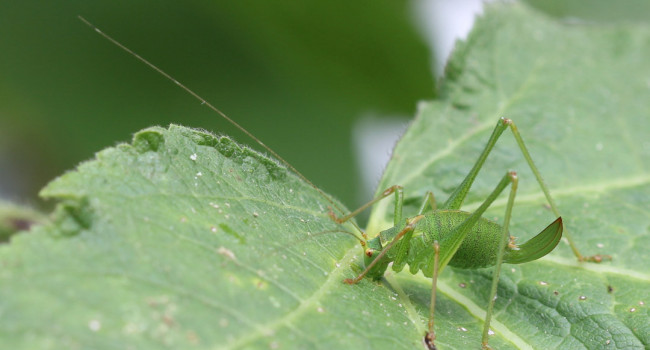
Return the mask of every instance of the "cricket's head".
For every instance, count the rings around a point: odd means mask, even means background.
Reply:
[[[367,241],[367,246],[364,252],[364,267],[370,266],[370,265],[377,257],[382,251],[382,247],[380,239],[380,235],[376,237]],[[374,280],[378,280],[382,278],[388,266],[389,262],[386,255],[380,259],[382,260],[378,262],[367,272],[366,276]]]

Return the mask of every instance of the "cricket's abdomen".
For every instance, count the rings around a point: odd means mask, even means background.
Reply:
[[[426,218],[417,223],[416,234],[410,242],[407,258],[401,263],[392,265],[394,270],[399,271],[408,263],[409,271],[414,274],[421,270],[425,276],[431,277],[433,270],[433,243],[436,239],[440,244],[442,250],[448,245],[453,230],[472,214],[457,210],[439,210],[426,214]],[[448,265],[461,268],[479,268],[493,266],[495,262],[500,238],[502,233],[502,226],[496,223],[480,217],[475,225],[470,230],[454,256],[449,261]]]
[[[471,229],[453,257],[449,262],[449,265],[460,268],[479,268],[493,266],[496,262],[499,243],[502,236],[503,227],[497,223],[481,217]],[[444,247],[444,241],[455,228],[471,215],[471,213],[460,211],[440,210],[427,215],[424,224],[427,228],[423,233],[424,238],[432,244],[433,240],[438,240]]]

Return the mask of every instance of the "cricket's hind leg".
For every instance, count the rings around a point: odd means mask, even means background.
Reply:
[[[549,190],[545,183],[526,146],[515,124],[512,120],[505,118],[500,118],[481,154],[468,174],[462,182],[454,191],[447,200],[441,207],[441,209],[460,209],[461,206],[471,186],[497,141],[504,131],[509,127],[529,167],[532,171],[554,214],[557,218],[561,216],[557,206],[551,195]],[[595,262],[598,263],[604,260],[611,260],[611,256],[607,255],[601,255],[585,256],[581,254],[571,236],[565,230],[564,234],[574,254],[579,261]]]
[[[435,343],[434,319],[434,314],[436,298],[437,284],[437,280],[439,272],[439,266],[440,246],[438,241],[434,241],[433,246],[434,251],[433,264],[432,288],[430,304],[430,309],[428,327],[428,332],[425,334],[424,341],[425,344],[429,350],[437,350]]]
[[[493,305],[496,288],[499,276],[501,262],[503,258],[503,252],[509,237],[507,229],[510,217],[518,182],[516,172],[508,171],[494,189],[477,209],[462,222],[453,228],[448,234],[442,252],[437,240],[433,244],[434,252],[433,257],[432,296],[429,319],[429,329],[424,339],[425,343],[431,349],[435,349],[434,341],[435,339],[434,322],[435,297],[437,286],[437,280],[440,269],[445,267],[454,255],[467,236],[469,232],[487,209],[496,199],[505,188],[510,184],[511,188],[509,200],[506,209],[506,224],[502,231],[502,238],[498,249],[495,273],[493,279],[493,287],[490,298],[489,305]],[[489,325],[491,314],[491,310],[486,316],[483,344],[485,349],[487,346],[487,334],[485,329],[489,329]],[[488,306],[489,311],[492,306]]]

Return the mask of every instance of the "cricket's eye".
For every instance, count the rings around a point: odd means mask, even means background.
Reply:
[[[369,248],[369,250],[368,248],[365,252],[365,255],[368,257],[372,257],[374,253],[374,250]]]

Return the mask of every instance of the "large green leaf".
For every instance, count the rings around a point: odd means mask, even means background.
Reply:
[[[419,275],[389,273],[381,284],[366,280],[355,286],[344,285],[341,279],[358,274],[360,249],[352,237],[327,231],[342,230],[327,217],[329,202],[315,190],[271,160],[222,137],[173,125],[170,129],[152,128],[136,133],[133,142],[108,149],[48,185],[41,194],[59,201],[52,223],[15,236],[0,249],[0,335],[5,348],[290,348],[421,349],[428,310],[431,281]],[[422,105],[417,119],[397,147],[379,189],[400,183],[412,199],[431,189],[441,201],[464,177],[500,115],[514,118],[561,209],[567,229],[586,254],[609,253],[614,260],[599,265],[578,263],[564,244],[541,261],[504,268],[490,344],[497,349],[641,349],[650,345],[650,328],[647,293],[650,288],[648,215],[650,184],[648,131],[650,64],[650,28],[641,25],[593,26],[557,23],[517,5],[491,7],[465,43],[460,44],[449,63],[440,100]],[[478,348],[491,272],[447,268],[440,279],[436,318],[437,342],[440,349]],[[512,138],[506,133],[487,163],[466,201],[466,209],[475,208],[507,169],[518,169],[521,181],[511,229],[513,234],[529,237],[554,219]],[[388,223],[391,201],[386,199],[374,208],[368,232],[372,233]],[[488,216],[502,217],[504,200],[499,200]]]
[[[595,26],[557,23],[518,6],[498,7],[480,19],[467,42],[459,44],[448,65],[440,101],[422,104],[418,116],[397,146],[378,189],[394,184],[404,185],[406,197],[420,196],[428,189],[444,200],[469,170],[500,116],[514,119],[563,214],[567,232],[575,239],[583,254],[610,254],[614,261],[601,264],[578,263],[566,244],[561,244],[554,253],[538,262],[506,268],[501,282],[493,329],[515,348],[595,349],[600,348],[641,348],[650,346],[650,319],[647,304],[650,287],[650,257],[645,253],[650,242],[649,210],[650,202],[650,108],[647,103],[650,91],[650,28],[646,25]],[[476,208],[507,170],[516,169],[521,182],[511,228],[513,235],[529,237],[538,232],[554,219],[535,180],[513,138],[506,131],[478,178],[465,203],[466,209]],[[441,290],[443,303],[449,302],[453,307],[441,306],[438,314],[449,315],[439,327],[440,331],[453,333],[467,328],[466,337],[476,344],[488,296],[490,271],[450,270],[443,274]],[[375,207],[368,227],[373,232],[387,225],[385,214],[391,203],[383,202]],[[452,348],[463,348],[457,335],[440,334],[438,342]],[[489,217],[502,218],[505,208],[505,196],[487,213]],[[473,317],[458,315],[453,309],[463,305]],[[409,280],[404,283],[426,286],[426,280]]]

